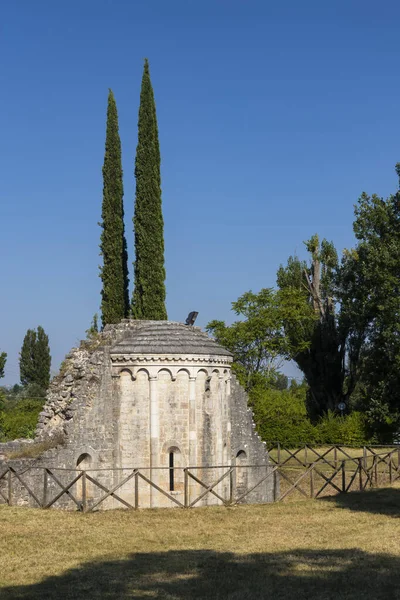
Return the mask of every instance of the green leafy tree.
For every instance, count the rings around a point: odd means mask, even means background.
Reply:
[[[36,395],[40,389],[43,396],[47,389],[50,381],[50,375],[51,359],[48,336],[40,325],[36,331],[29,329],[24,338],[20,354],[20,379],[23,386],[34,387]]]
[[[298,447],[305,444],[316,445],[335,444],[362,445],[371,441],[367,425],[366,415],[360,412],[354,411],[342,417],[336,413],[329,411],[319,418],[315,424],[310,421],[307,412],[308,385],[304,384],[292,386],[287,390],[266,389],[259,386],[252,389],[250,393],[254,417],[258,432],[265,441],[272,442],[278,441],[288,447]]]
[[[272,386],[273,384],[274,389],[281,390],[281,391],[286,390],[288,389],[288,385],[289,381],[288,377],[284,374],[279,372],[276,375],[275,382],[274,380]]]
[[[107,119],[105,153],[103,168],[103,189],[102,220],[100,224],[102,228],[100,249],[103,260],[103,265],[100,271],[100,276],[102,280],[101,305],[102,321],[103,327],[107,324],[119,322],[129,314],[129,303],[127,253],[127,247],[124,228],[123,188],[121,150],[116,102],[112,91],[109,90],[107,113]]]
[[[0,433],[0,440],[7,441],[19,438],[33,438],[35,431],[39,414],[43,407],[43,399],[34,399],[29,398],[11,401],[6,400],[2,414],[2,425]]]
[[[51,359],[49,343],[49,339],[43,328],[40,325],[37,329],[36,343],[34,349],[34,357],[35,377],[33,382],[39,386],[44,390],[47,390],[50,382],[50,377]]]
[[[309,315],[303,320],[292,322],[289,309],[285,321],[285,331],[294,350],[291,356],[303,373],[309,387],[308,398],[308,410],[311,418],[316,419],[329,411],[337,411],[338,404],[344,401],[348,403],[348,398],[354,388],[355,381],[349,380],[346,354],[348,330],[336,309],[336,283],[339,267],[337,253],[332,243],[324,240],[320,244],[318,236],[314,235],[306,244],[311,259],[309,264],[294,257],[290,257],[286,266],[278,269],[277,280],[283,299],[287,306],[302,306],[304,315]],[[309,318],[313,312],[315,319]]]
[[[354,348],[359,352],[360,359],[357,366],[359,381],[357,392],[357,402],[366,412],[373,431],[381,441],[392,441],[392,435],[400,428],[400,191],[386,199],[373,195],[362,194],[355,209],[354,232],[358,241],[355,249],[345,253],[341,273],[340,297],[342,305],[342,311],[346,318]],[[395,168],[400,179],[400,164]]]
[[[4,373],[7,356],[8,355],[4,352],[0,353],[0,379],[4,377]]]
[[[165,320],[167,316],[165,305],[166,292],[165,281],[163,220],[161,196],[160,154],[156,113],[153,89],[150,78],[149,65],[147,59],[145,61],[141,89],[138,125],[138,141],[135,165],[136,189],[136,197],[134,217],[135,249],[134,278],[134,289],[132,303],[132,316],[137,319]]]
[[[278,441],[288,447],[295,447],[306,443],[315,445],[317,437],[317,430],[310,421],[307,414],[306,403],[307,386],[303,385],[293,389],[287,390],[265,389],[259,386],[251,390],[250,395],[257,430],[263,440],[271,442]]]
[[[294,350],[290,341],[284,331],[284,320],[289,310],[288,306],[282,303],[279,294],[272,289],[264,288],[257,294],[250,291],[239,297],[237,301],[232,303],[232,310],[242,319],[229,326],[222,321],[214,320],[207,324],[207,331],[212,334],[219,343],[231,351],[234,356],[233,368],[240,382],[248,390],[257,385],[272,386],[277,379],[281,359],[288,357]],[[291,315],[293,322],[303,318],[303,314],[299,314],[296,307],[291,306]],[[296,345],[296,350],[300,349]]]
[[[36,344],[37,334],[35,330],[28,329],[25,335],[20,354],[20,359],[19,363],[20,367],[20,380],[23,386],[35,382],[35,362],[34,353]]]

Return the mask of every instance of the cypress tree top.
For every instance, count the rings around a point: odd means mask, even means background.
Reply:
[[[144,66],[141,89],[138,125],[138,141],[135,164],[136,190],[136,197],[134,217],[135,247],[135,253],[134,274],[135,282],[132,304],[132,316],[137,319],[163,320],[167,318],[165,303],[166,292],[165,283],[163,221],[161,195],[160,154],[156,110],[153,90],[150,78],[149,65],[146,58]]]
[[[117,323],[128,316],[129,306],[127,251],[124,228],[123,190],[121,150],[121,145],[119,133],[117,107],[113,93],[110,89],[108,99],[106,139],[103,169],[103,177],[102,230],[100,247],[103,258],[103,265],[100,276],[103,283],[101,309],[103,326],[110,323]]]

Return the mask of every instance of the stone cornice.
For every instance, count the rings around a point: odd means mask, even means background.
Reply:
[[[114,366],[123,365],[127,365],[160,364],[170,363],[176,365],[198,364],[199,365],[213,365],[217,364],[222,365],[230,365],[233,360],[231,357],[218,355],[181,355],[177,354],[155,355],[114,354],[113,353],[110,357]]]

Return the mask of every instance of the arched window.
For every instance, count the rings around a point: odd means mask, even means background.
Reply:
[[[180,452],[179,448],[175,447],[168,448],[169,479],[169,491],[177,491],[177,486],[179,475],[177,472],[177,468],[180,464]]]
[[[236,458],[236,462],[239,466],[240,463],[241,465],[244,464],[247,458],[246,452],[243,450],[241,450],[237,452]]]
[[[169,489],[170,491],[174,491],[175,487],[174,474],[174,452],[170,452],[169,455],[169,469],[170,467],[169,476]]]
[[[79,456],[79,457],[77,461],[77,468],[79,467],[80,470],[85,470],[91,467],[92,458],[88,453],[84,453]]]
[[[92,459],[91,455],[87,453],[82,453],[79,457],[76,464],[76,468],[80,470],[85,471],[90,468],[92,463]],[[78,480],[76,490],[78,500],[83,500],[83,495],[82,478]],[[86,497],[88,498],[91,494],[91,487],[88,481],[86,487]]]
[[[247,453],[243,450],[239,450],[236,456],[236,485],[241,491],[245,491],[247,488],[247,482],[248,476],[247,469],[244,465],[246,464],[247,460]]]

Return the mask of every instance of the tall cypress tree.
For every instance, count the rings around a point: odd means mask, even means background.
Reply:
[[[103,328],[108,323],[118,323],[129,314],[129,306],[127,248],[124,227],[123,190],[121,151],[121,144],[119,134],[118,117],[116,103],[112,90],[109,90],[107,114],[105,153],[103,168],[103,194],[102,213],[101,253],[103,257],[103,265],[100,276],[103,284],[101,306]]]
[[[50,382],[50,372],[51,360],[49,344],[49,339],[43,328],[39,326],[36,331],[28,329],[24,338],[20,354],[20,380],[23,385],[28,385],[35,384],[45,392]]]
[[[4,376],[4,371],[7,358],[7,353],[3,352],[1,352],[0,355],[0,378],[3,378]]]
[[[35,351],[36,339],[37,335],[35,330],[28,329],[25,335],[21,349],[20,356],[20,378],[22,385],[27,385],[31,383],[35,382],[35,372],[34,355]]]
[[[135,164],[136,196],[134,217],[135,249],[134,278],[134,289],[132,303],[132,316],[136,319],[167,320],[165,304],[166,291],[165,282],[163,222],[161,195],[160,153],[155,103],[148,62],[145,58],[141,89],[138,128],[138,141]]]
[[[33,354],[35,370],[35,383],[45,390],[48,388],[50,381],[50,376],[51,358],[49,344],[49,339],[43,328],[40,325],[37,330],[36,343],[34,347],[34,352]]]

